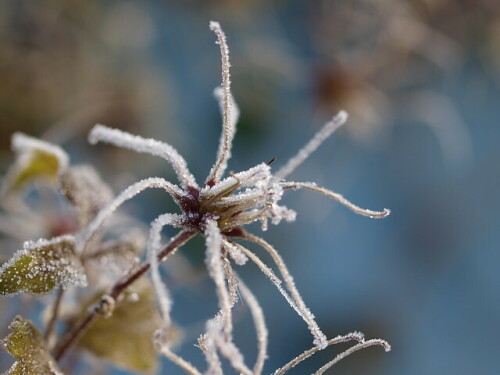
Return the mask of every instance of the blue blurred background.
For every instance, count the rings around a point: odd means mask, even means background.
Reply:
[[[388,354],[377,348],[359,352],[337,365],[330,373],[349,374],[498,374],[500,343],[499,241],[500,183],[500,3],[495,0],[409,0],[309,1],[191,0],[181,1],[5,0],[0,3],[0,126],[1,166],[4,171],[12,160],[8,141],[15,130],[61,143],[76,162],[92,162],[117,191],[138,178],[156,175],[174,177],[163,161],[106,146],[94,148],[84,142],[90,126],[98,122],[169,142],[180,151],[199,180],[203,180],[215,158],[221,119],[211,91],[220,83],[220,56],[207,22],[217,19],[227,34],[231,53],[233,92],[242,112],[230,167],[234,172],[277,157],[276,168],[299,149],[331,115],[344,108],[352,115],[347,123],[291,176],[298,181],[312,181],[343,194],[367,209],[391,208],[392,216],[380,221],[358,216],[324,197],[308,192],[289,192],[284,202],[299,213],[296,222],[272,227],[262,235],[282,253],[308,305],[329,337],[359,329],[370,337],[386,338],[394,349]],[[270,372],[312,345],[307,327],[259,271],[249,265],[240,272],[263,305],[270,331],[270,346],[266,372]],[[192,345],[204,322],[217,308],[210,280],[202,277],[201,283],[167,269],[164,275],[174,294],[174,318],[186,331],[179,352],[200,366],[204,362]],[[147,222],[172,205],[162,194],[148,193],[125,208]],[[242,307],[237,339],[250,361],[256,353],[253,329],[245,323],[249,312]],[[338,353],[338,348],[325,350],[295,369],[291,374],[310,374]],[[194,268],[203,274],[203,245],[200,240],[182,251]],[[165,361],[161,373],[181,373]],[[126,374],[110,367],[109,373]]]

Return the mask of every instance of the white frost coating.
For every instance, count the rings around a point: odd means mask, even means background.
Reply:
[[[234,272],[227,258],[224,258],[223,261],[224,272],[228,283],[229,297],[229,301],[231,310],[239,300],[238,287],[236,277]],[[224,327],[225,321],[224,323],[225,316],[224,312],[221,308],[214,317],[210,320],[217,324],[218,328],[219,333]],[[226,339],[232,340],[232,337],[228,337],[226,334]],[[199,339],[204,340],[203,336]],[[215,335],[213,338],[215,339]]]
[[[163,158],[171,164],[183,188],[190,187],[198,187],[194,177],[190,172],[188,168],[185,160],[177,151],[177,150],[168,144],[152,139],[148,139],[119,130],[110,128],[103,125],[96,124],[89,134],[89,143],[94,144],[101,142],[105,142],[120,147],[132,150],[141,153],[151,154]]]
[[[82,265],[74,254],[75,240],[72,235],[65,235],[49,239],[40,239],[36,241],[26,241],[23,245],[23,249],[19,250],[5,263],[0,268],[0,282],[2,282],[2,278],[8,279],[10,283],[15,282],[20,286],[19,291],[32,292],[31,285],[22,286],[27,279],[37,279],[37,283],[54,283],[65,288],[71,285],[87,286],[87,280]],[[13,266],[24,256],[28,256],[32,259],[29,263],[20,265],[13,270],[9,269]],[[36,293],[50,292],[52,290],[41,291]],[[37,284],[37,288],[44,285]]]
[[[237,265],[245,265],[248,260],[248,259],[242,251],[231,243],[227,241],[224,241],[224,246],[228,252],[230,256]]]
[[[275,371],[272,375],[282,375],[289,371],[289,370],[308,358],[320,350],[319,348],[313,347],[294,358],[289,362],[285,365]],[[338,336],[332,339],[328,340],[328,346],[330,346],[341,343],[349,342],[354,340],[360,342],[364,342],[364,334],[360,332],[353,332],[346,335]]]
[[[156,339],[155,342],[158,351],[171,361],[177,365],[182,369],[189,375],[202,375],[202,373],[189,362],[184,359],[171,351],[167,345],[162,344],[161,340]]]
[[[242,188],[266,184],[272,177],[270,168],[266,163],[261,163],[247,170],[233,174],[233,175],[226,178],[212,187],[206,186],[202,188],[200,195],[200,199],[209,199],[212,197],[217,196],[226,192]]]
[[[186,374],[191,375],[201,375],[201,372],[189,362],[184,359],[171,351],[167,337],[167,333],[161,328],[154,333],[153,342],[155,346],[156,350],[162,354],[175,364],[185,371]]]
[[[391,350],[389,343],[384,340],[378,339],[372,339],[358,344],[352,347],[337,355],[334,359],[323,366],[317,371],[313,375],[321,375],[330,368],[341,360],[353,353],[359,350],[366,348],[370,346],[382,346],[385,350],[387,352]]]
[[[69,168],[61,174],[59,182],[60,186],[60,191],[72,204],[75,208],[77,213],[80,227],[86,226],[95,216],[99,210],[105,206],[113,197],[113,193],[107,184],[105,184],[95,169],[88,165],[77,165]]]
[[[304,315],[306,321],[309,325],[312,333],[315,338],[314,343],[318,348],[323,349],[327,347],[327,338],[321,330],[315,320],[314,316],[308,308],[303,300],[287,267],[281,255],[266,241],[259,237],[247,233],[243,236],[246,239],[261,246],[272,258],[278,268],[280,273],[282,276],[286,286],[292,297],[295,303]]]
[[[310,182],[284,182],[280,185],[285,189],[305,189],[313,191],[318,192],[326,196],[335,200],[341,204],[348,208],[352,211],[358,214],[372,218],[383,218],[389,215],[391,211],[386,208],[381,211],[375,211],[361,208],[357,206],[345,198],[340,194],[336,193],[332,191],[318,186],[314,183]]]
[[[224,357],[229,361],[231,365],[236,371],[242,375],[253,375],[252,370],[250,370],[244,362],[244,358],[237,346],[231,341],[227,341],[219,330],[211,334],[215,334],[215,342],[219,350]]]
[[[296,212],[284,206],[280,206],[276,204],[272,204],[269,210],[271,219],[272,220],[272,224],[276,225],[280,223],[282,219],[287,222],[291,222],[295,221],[296,217]]]
[[[283,195],[284,191],[281,185],[274,177],[271,183],[268,188],[268,193],[270,204],[268,204],[267,216],[270,218],[273,225],[277,225],[283,220],[290,222],[295,221],[296,217],[296,212],[284,206],[280,206],[278,203],[281,199]],[[263,231],[267,226],[267,222],[263,222]]]
[[[232,332],[232,316],[231,309],[232,307],[228,290],[227,289],[224,274],[224,267],[222,261],[222,255],[221,251],[222,247],[222,236],[215,220],[208,220],[206,224],[205,234],[206,238],[206,258],[205,260],[208,272],[215,284],[220,309],[222,313],[222,321],[225,334],[229,341],[231,340]]]
[[[244,205],[253,206],[258,202],[264,201],[264,198],[261,189],[253,189],[246,189],[245,191],[225,197],[222,197],[215,202],[214,202],[213,206],[219,208],[228,207],[233,205],[244,206]]]
[[[94,213],[100,210],[86,228],[77,234],[76,247],[80,252],[106,220],[123,203],[148,188],[163,188],[172,196],[182,211],[182,215],[162,214],[152,222],[147,247],[147,255],[150,262],[152,279],[159,310],[162,317],[162,327],[155,333],[154,344],[159,351],[190,375],[202,375],[195,367],[171,351],[167,331],[171,323],[170,317],[171,301],[167,288],[161,280],[157,256],[160,251],[161,231],[166,224],[183,229],[179,234],[186,241],[197,233],[206,236],[206,263],[209,275],[214,281],[220,311],[206,324],[206,332],[199,340],[200,349],[204,352],[208,365],[207,375],[223,375],[219,355],[223,355],[238,373],[245,375],[261,375],[267,355],[268,335],[263,313],[254,295],[236,276],[228,255],[239,265],[245,264],[250,258],[271,281],[290,305],[306,323],[314,338],[315,347],[301,354],[275,373],[280,375],[314,353],[334,343],[357,339],[364,345],[384,345],[388,351],[388,344],[382,340],[363,341],[362,335],[357,332],[330,340],[322,333],[312,314],[303,301],[283,260],[276,250],[261,238],[246,233],[242,226],[260,220],[265,231],[269,220],[276,225],[282,220],[291,221],[295,219],[295,212],[280,204],[285,189],[306,189],[319,192],[340,202],[355,212],[372,217],[382,217],[389,214],[388,209],[380,212],[361,209],[338,194],[319,187],[312,183],[286,182],[282,179],[287,176],[318,148],[321,143],[346,121],[347,115],[343,110],[328,123],[292,158],[273,176],[269,165],[264,163],[222,179],[230,158],[239,112],[230,89],[229,52],[224,33],[217,22],[210,22],[210,29],[215,32],[220,47],[222,63],[222,85],[214,91],[222,113],[222,128],[216,160],[201,191],[189,170],[185,161],[172,146],[152,139],[147,139],[97,124],[88,136],[91,143],[104,142],[136,151],[162,157],[172,165],[180,181],[181,188],[161,178],[150,178],[131,185],[109,203],[94,202],[91,198],[87,202]],[[232,309],[238,301],[238,286],[251,312],[257,336],[258,352],[253,370],[247,367],[242,354],[233,341]],[[258,244],[271,255],[284,281],[254,253],[239,244],[227,241],[233,235]],[[42,145],[46,151],[56,155],[59,148],[20,134],[13,137],[13,147],[17,150],[34,149]],[[47,244],[43,242],[27,243],[26,247],[32,249],[37,246],[50,246],[47,252],[69,250],[65,247]],[[351,353],[362,347],[358,345],[346,351],[319,370],[318,374]],[[59,159],[61,166],[67,167],[67,156],[63,153]],[[42,263],[42,272],[49,268],[60,269],[58,265],[48,263],[48,268]],[[28,250],[24,249],[18,254],[27,254]],[[74,201],[82,200],[83,196],[77,196]],[[79,182],[78,175],[71,180]],[[101,190],[87,187],[89,191]],[[70,192],[77,190],[68,186]],[[32,272],[41,271],[39,267]]]
[[[331,121],[327,122],[299,152],[286,163],[275,175],[277,177],[282,179],[286,177],[291,173],[305,160],[337,129],[347,121],[348,115],[345,111],[340,111]]]
[[[313,343],[314,345],[323,350],[327,344],[327,340],[325,336],[321,331],[314,320],[314,317],[309,310],[304,311],[301,307],[297,305],[293,298],[288,294],[282,286],[282,282],[270,268],[257,256],[249,250],[237,243],[232,243],[240,248],[243,253],[258,266],[261,271],[272,281],[280,292],[290,305],[306,323],[314,338]]]
[[[19,154],[17,159],[13,167],[9,169],[3,181],[0,193],[2,195],[8,192],[12,182],[17,176],[18,172],[27,166],[33,159],[33,152],[38,151],[43,152],[54,156],[58,161],[58,167],[57,174],[59,175],[69,167],[69,158],[66,152],[58,146],[24,134],[19,132],[12,134],[11,145],[12,150]]]
[[[262,222],[262,230],[266,231],[268,218],[275,225],[279,224],[281,220],[294,221],[296,216],[294,211],[278,204],[282,197],[284,191],[280,181],[272,176],[269,165],[263,163],[244,171],[231,176],[211,187],[204,187],[200,195],[201,205],[204,209],[221,213],[222,229],[227,230],[259,220]]]
[[[228,258],[224,256],[223,260],[223,264],[224,268],[225,276],[227,280],[230,300],[231,308],[233,308],[239,300],[238,288],[239,286],[237,278],[235,272],[231,266],[231,264]]]
[[[200,342],[205,343],[205,347],[214,343],[220,352],[230,363],[237,372],[244,375],[253,375],[253,372],[245,365],[243,355],[233,341],[231,336],[222,331],[225,327],[225,315],[222,308],[217,314],[217,315],[207,323],[207,332],[200,338]],[[223,264],[225,276],[228,282],[229,290],[230,309],[238,302],[238,279],[228,259],[224,257]],[[227,248],[225,242],[223,247]]]
[[[240,113],[239,107],[235,101],[233,96],[230,91],[229,101],[230,99],[231,111],[229,120],[230,126],[230,131],[229,136],[232,144],[236,132],[236,126],[239,119]],[[224,89],[221,87],[216,87],[214,90],[214,95],[218,102],[221,114],[223,115],[224,107]]]
[[[203,352],[208,365],[207,372],[206,370],[205,375],[223,375],[221,364],[217,351],[217,347],[215,341],[215,336],[217,335],[220,328],[218,323],[212,319],[207,322],[206,334],[199,340],[200,344],[200,348]]]
[[[89,225],[86,229],[79,233],[77,239],[77,251],[81,251],[87,242],[100,227],[107,218],[121,205],[128,200],[145,190],[151,188],[161,188],[165,190],[175,199],[183,195],[183,191],[177,186],[169,182],[162,178],[155,177],[142,180],[130,186],[123,191],[103,209],[99,213]]]
[[[25,241],[23,244],[23,249],[26,250],[32,250],[43,247],[49,246],[63,242],[67,242],[74,243],[75,241],[74,236],[66,234],[58,237],[56,237],[49,239],[42,238],[34,241],[33,240]]]
[[[250,310],[254,323],[257,339],[258,352],[255,364],[253,368],[253,375],[261,375],[265,361],[267,357],[268,337],[268,332],[263,311],[259,303],[254,295],[248,287],[238,278],[239,289],[243,298]]]
[[[162,214],[155,219],[152,223],[146,249],[148,258],[151,268],[151,277],[160,311],[162,317],[163,329],[168,329],[171,324],[170,314],[171,308],[171,299],[166,285],[162,282],[161,277],[159,272],[157,255],[161,247],[161,232],[164,226],[169,225],[179,219],[177,214]]]
[[[232,143],[236,132],[236,125],[240,115],[239,109],[234,99],[233,95],[229,91],[229,106],[231,110],[228,121],[228,128],[225,127],[225,104],[224,89],[221,87],[217,87],[214,91],[214,95],[218,101],[223,121],[223,129],[220,137],[217,155],[217,160],[209,174],[209,178],[212,177],[216,181],[220,180],[227,168],[227,163],[231,156]],[[215,176],[215,169],[220,159],[220,172]]]
[[[31,137],[19,132],[13,134],[11,142],[11,146],[14,151],[18,153],[34,150],[38,150],[54,155],[58,159],[60,168],[59,167],[59,172],[66,168],[69,164],[69,158],[67,154],[64,150],[57,146],[39,139]]]
[[[50,277],[58,284],[65,288],[71,285],[76,285],[84,287],[87,286],[87,279],[82,265],[73,252],[75,248],[75,238],[71,235],[64,235],[50,239],[40,239],[36,241],[26,241],[23,245],[23,249],[18,252],[17,256],[27,255],[31,252],[44,248],[53,247],[49,254],[50,256],[46,264],[31,268],[30,273],[26,276],[29,278],[39,277],[46,272],[50,272]],[[57,245],[64,246],[64,242],[68,244],[71,250],[67,253],[64,248],[57,248]],[[0,275],[3,271],[3,266],[0,272]]]
[[[215,319],[211,319],[207,322],[206,329],[206,333],[199,339],[200,347],[204,353],[208,364],[208,368],[205,374],[210,375],[221,375],[223,374],[219,357],[217,351],[218,351],[229,361],[231,365],[239,374],[246,375],[253,375],[252,371],[245,365],[243,355],[232,341],[226,339],[225,335],[221,330],[220,323]]]
[[[181,368],[187,373],[191,375],[201,375],[201,372],[190,363],[171,351],[170,347],[171,345],[168,341],[167,331],[171,325],[171,321],[170,314],[172,302],[166,285],[162,282],[161,277],[159,272],[157,255],[160,250],[161,232],[162,228],[167,225],[178,222],[180,216],[176,214],[164,214],[157,217],[152,223],[149,238],[147,244],[147,255],[151,268],[151,277],[155,293],[158,303],[162,320],[162,327],[156,333],[153,340],[157,350],[170,360]]]
[[[218,199],[213,205],[215,207],[221,208],[235,205],[242,206],[248,205],[248,207],[254,206],[261,205],[267,201],[275,203],[281,199],[281,195],[277,196],[273,185],[263,185],[259,184],[254,188],[247,188],[243,191],[229,196],[225,196]],[[282,190],[281,186],[277,185],[278,188]]]
[[[217,36],[217,43],[220,47],[222,72],[221,97],[221,103],[223,122],[222,131],[217,159],[208,176],[206,182],[211,181],[219,182],[227,167],[227,163],[231,155],[231,150],[233,138],[235,133],[237,116],[232,114],[233,101],[230,89],[230,73],[229,50],[226,40],[226,37],[218,22],[210,21],[210,28]]]

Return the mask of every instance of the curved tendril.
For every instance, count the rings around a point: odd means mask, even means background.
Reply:
[[[171,214],[162,214],[155,219],[152,223],[149,237],[147,245],[147,255],[151,268],[151,277],[162,320],[162,327],[156,333],[153,340],[157,351],[161,353],[166,357],[185,371],[188,375],[201,375],[201,372],[190,363],[171,351],[166,332],[171,325],[170,311],[171,309],[171,300],[166,285],[162,282],[158,266],[158,253],[161,247],[160,243],[161,237],[160,233],[164,226],[174,224],[179,215]]]
[[[227,167],[227,163],[231,155],[232,142],[236,131],[236,123],[238,119],[238,110],[231,93],[230,84],[230,73],[229,50],[226,40],[226,37],[219,23],[212,21],[209,28],[217,35],[217,43],[220,47],[222,71],[222,83],[220,89],[216,89],[215,94],[219,101],[223,118],[222,131],[218,150],[217,159],[206,180],[205,184],[213,183],[217,183],[221,178]]]
[[[270,268],[255,254],[240,244],[234,242],[230,242],[231,244],[236,246],[251,260],[256,264],[259,268],[273,283],[289,304],[306,323],[314,338],[314,344],[320,348],[326,347],[326,338],[317,325],[312,315],[308,309],[304,310],[302,306],[298,305],[295,300],[291,297],[283,287],[282,282]]]
[[[258,352],[253,371],[253,375],[261,375],[265,361],[267,357],[268,333],[264,314],[260,305],[256,298],[249,288],[243,283],[238,276],[238,283],[241,294],[248,306],[253,319],[257,338]]]
[[[123,148],[135,151],[161,157],[171,164],[183,188],[194,187],[198,187],[194,177],[189,170],[185,159],[179,154],[175,148],[168,144],[154,139],[148,139],[122,131],[122,130],[110,128],[103,125],[96,124],[89,134],[89,143],[94,144],[101,142],[105,142]]]
[[[357,351],[368,347],[377,345],[383,347],[386,352],[391,350],[389,343],[384,340],[378,339],[373,339],[366,341],[362,342],[352,347],[337,355],[334,359],[323,366],[314,373],[314,375],[321,375],[330,368],[341,360]]]
[[[314,344],[320,348],[325,348],[326,346],[327,339],[319,327],[314,318],[314,316],[307,307],[299,292],[291,275],[282,257],[268,242],[257,236],[255,236],[247,232],[243,232],[242,238],[258,245],[268,253],[272,258],[284,280],[287,288],[297,306],[307,318],[308,324],[310,325],[310,329],[315,339]]]
[[[340,194],[332,191],[325,188],[319,187],[314,183],[306,182],[282,182],[281,185],[284,189],[294,189],[292,190],[303,189],[318,192],[326,196],[335,200],[355,213],[372,218],[383,218],[389,215],[392,212],[386,208],[381,211],[375,211],[367,209],[364,209],[354,204],[348,200]]]
[[[113,214],[116,209],[128,200],[131,199],[143,191],[150,188],[161,188],[165,190],[176,200],[183,192],[175,185],[162,178],[154,177],[156,178],[147,178],[131,185],[123,191],[103,209],[98,214],[86,228],[77,235],[77,246],[79,251],[83,250],[86,244],[101,226],[106,219]]]
[[[171,351],[167,346],[162,345],[156,349],[167,358],[174,363],[184,370],[186,374],[191,375],[203,375],[200,371],[189,362],[184,359]]]
[[[224,272],[224,268],[222,260],[222,244],[223,238],[216,221],[212,219],[207,221],[205,230],[206,242],[206,263],[209,275],[213,280],[215,284],[222,319],[221,324],[223,328],[227,341],[232,341],[232,315],[231,308],[232,308],[230,296],[226,286]]]
[[[158,253],[160,249],[161,233],[164,226],[173,224],[179,215],[169,214],[161,214],[152,222],[149,236],[146,248],[146,253],[151,269],[151,277],[157,300],[163,323],[163,328],[166,329],[171,325],[170,313],[171,309],[171,299],[166,285],[162,282],[159,270],[158,257]]]
[[[288,161],[275,175],[279,178],[284,178],[290,174],[312,154],[332,133],[347,121],[348,115],[345,111],[341,111],[321,128],[305,146],[301,148],[295,156],[288,160]]]
[[[289,362],[285,365],[275,371],[272,375],[283,375],[291,369],[299,364],[320,350],[318,347],[313,347],[294,358]],[[338,336],[332,339],[328,340],[328,347],[336,344],[343,343],[350,341],[355,340],[359,342],[363,342],[364,338],[363,334],[359,332],[353,332],[346,335]]]

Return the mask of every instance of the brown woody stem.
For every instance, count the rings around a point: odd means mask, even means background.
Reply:
[[[75,346],[81,337],[90,327],[98,317],[106,312],[106,304],[109,299],[116,301],[127,288],[148,271],[150,267],[150,263],[145,263],[132,273],[118,280],[107,295],[106,295],[90,309],[87,315],[82,319],[78,323],[75,327],[64,336],[54,352],[54,360],[59,361],[67,354],[69,350]],[[174,237],[171,240],[161,252],[159,252],[157,257],[159,262],[164,260],[178,248],[184,244],[197,233],[193,231],[183,230]]]
[[[47,324],[45,333],[44,334],[44,338],[47,342],[50,339],[54,329],[59,313],[59,311],[61,303],[64,293],[64,289],[61,287],[58,291],[54,302],[52,308],[50,319]]]

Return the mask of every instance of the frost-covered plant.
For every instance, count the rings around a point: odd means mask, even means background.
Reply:
[[[29,226],[38,227],[37,231],[56,236],[48,240],[28,241],[24,243],[23,249],[18,251],[0,267],[0,294],[7,295],[20,292],[35,295],[57,292],[44,314],[45,330],[43,337],[46,342],[43,346],[49,351],[54,349],[57,325],[64,322],[69,328],[81,314],[81,309],[104,293],[107,287],[134,265],[144,245],[144,237],[135,229],[114,238],[105,238],[103,233],[97,233],[81,251],[77,251],[75,234],[82,230],[112,198],[112,192],[90,165],[70,165],[68,156],[61,148],[16,132],[11,140],[18,157],[4,181],[1,200],[2,207],[6,213],[2,220],[6,223],[8,217],[14,217],[19,238]],[[161,320],[156,310],[151,284],[140,281],[131,292],[143,297],[140,304],[132,305],[126,301],[122,302],[113,319],[102,320],[89,329],[79,342],[79,346],[125,367],[138,370],[147,370],[155,363],[154,348],[150,337]],[[50,183],[57,181],[59,194],[67,201],[69,207],[58,213],[60,217],[55,220],[49,218],[58,211],[47,213],[37,221],[23,222],[24,218],[36,216],[32,207],[23,201],[21,191],[35,181],[44,185],[43,193],[50,188]],[[124,348],[123,344],[114,345],[112,350],[101,351],[98,343],[111,334],[119,343],[133,336],[135,345],[125,344],[138,354],[118,355],[119,350]],[[15,343],[9,344],[9,337],[3,344],[22,364],[27,353],[22,350],[13,351]],[[1,228],[5,235],[16,234],[4,224]],[[12,337],[16,337],[15,327],[21,327],[31,323],[24,321],[23,325],[13,324],[14,333]],[[143,331],[140,335],[132,331],[139,328]],[[22,366],[24,375],[31,373]],[[75,285],[85,288],[67,288]],[[45,373],[33,370],[35,374]],[[122,327],[128,327],[130,331],[126,331]],[[25,342],[32,340],[26,336]]]
[[[130,300],[131,293],[135,293],[139,305],[150,301],[154,290],[159,316],[153,341],[157,350],[179,366],[188,374],[203,373],[172,351],[171,326],[171,300],[166,286],[162,281],[157,265],[196,235],[203,236],[206,245],[205,260],[208,273],[215,285],[219,312],[206,323],[205,331],[198,340],[198,345],[205,357],[207,365],[206,374],[223,374],[222,357],[240,374],[257,375],[262,373],[267,355],[267,330],[263,311],[254,295],[237,274],[234,265],[242,266],[250,260],[268,277],[291,306],[304,321],[312,334],[314,346],[274,372],[275,375],[284,374],[293,367],[318,351],[334,344],[353,341],[358,343],[336,357],[315,373],[321,374],[346,356],[360,349],[378,344],[389,350],[389,344],[381,339],[365,340],[361,333],[356,332],[330,339],[322,332],[300,294],[279,252],[262,238],[248,232],[244,226],[258,221],[265,232],[269,221],[273,224],[295,220],[296,212],[280,204],[283,194],[288,190],[304,189],[318,192],[337,201],[357,213],[374,218],[381,218],[389,215],[389,210],[377,211],[363,209],[350,202],[341,195],[310,182],[293,182],[286,179],[319,145],[347,120],[347,113],[341,112],[330,121],[292,158],[277,173],[272,173],[270,163],[259,164],[247,170],[225,176],[239,113],[230,90],[229,53],[225,35],[217,22],[211,22],[210,28],[216,34],[222,57],[222,85],[214,91],[222,113],[222,131],[216,160],[203,184],[198,184],[188,168],[185,160],[171,145],[152,139],[147,139],[100,125],[95,126],[88,137],[92,144],[103,142],[140,152],[163,157],[173,168],[179,181],[178,185],[157,177],[148,178],[132,185],[88,215],[75,233],[62,238],[28,244],[0,269],[0,293],[7,294],[20,291],[47,292],[74,284],[85,285],[85,272],[83,268],[89,248],[99,249],[104,225],[120,205],[148,188],[164,189],[179,207],[179,213],[167,212],[157,217],[151,224],[146,247],[146,261],[126,270],[114,285],[103,292],[88,313],[73,319],[66,334],[52,348],[52,356],[44,343],[42,359],[37,365],[46,368],[65,356],[73,346],[85,341],[89,331],[101,321],[100,316],[114,318],[130,311],[131,307],[123,308]],[[232,311],[240,295],[249,307],[257,333],[258,355],[253,367],[247,364],[240,349],[233,340],[233,320]],[[246,247],[244,243],[254,243],[271,256],[278,274],[255,253]],[[179,229],[178,233],[164,245],[161,239],[162,228],[167,225]],[[5,346],[19,361],[8,373],[14,374],[26,358],[13,352],[12,340],[7,337]],[[13,335],[19,334],[19,326],[32,331],[32,324],[19,318],[12,325]],[[77,207],[85,206],[66,185],[66,197]],[[152,284],[148,284],[143,277],[150,270]],[[130,289],[146,283],[141,293]],[[37,260],[35,277],[30,267]],[[155,321],[153,312],[148,310],[148,319]],[[15,290],[7,288],[15,284],[24,286]],[[59,250],[69,248],[71,256]],[[53,276],[71,272],[68,277]],[[82,187],[77,183],[73,188],[77,191]],[[32,370],[33,374],[43,373]],[[83,191],[92,191],[87,187]]]

